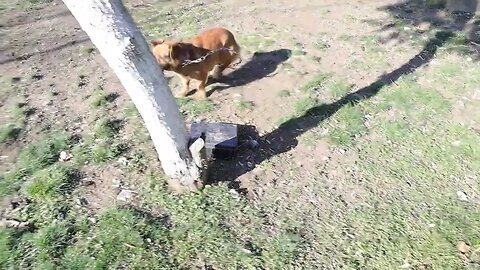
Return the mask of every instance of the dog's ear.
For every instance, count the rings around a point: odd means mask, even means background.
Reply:
[[[188,46],[187,44],[181,43],[177,43],[172,45],[171,44],[169,54],[171,59],[174,60],[179,60],[180,62],[184,62],[185,60],[189,60],[191,56],[191,50]]]
[[[161,44],[165,42],[164,41],[163,39],[155,39],[157,40],[153,40],[150,42],[152,46],[156,46]]]

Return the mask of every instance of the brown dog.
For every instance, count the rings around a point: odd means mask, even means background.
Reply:
[[[173,71],[180,75],[183,81],[184,88],[177,96],[184,97],[188,93],[190,81],[193,79],[200,82],[198,89],[198,99],[206,99],[206,92],[205,87],[209,73],[213,71],[213,78],[219,78],[224,70],[232,64],[239,57],[240,49],[239,45],[237,44],[233,35],[229,30],[222,28],[213,28],[203,32],[189,41],[181,42],[170,40],[154,40],[150,43],[153,45],[153,53],[161,67],[165,70]],[[199,62],[187,62],[202,58],[206,57]]]

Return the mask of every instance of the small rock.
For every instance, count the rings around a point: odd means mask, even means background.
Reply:
[[[463,201],[468,201],[468,197],[466,193],[462,191],[457,191],[457,196],[458,200]]]
[[[60,161],[64,162],[70,160],[73,156],[73,155],[65,151],[61,151],[60,155],[59,160]]]
[[[243,248],[242,251],[247,254],[251,254],[252,252],[250,250]]]
[[[464,242],[462,241],[461,241],[457,243],[457,247],[456,245],[458,251],[462,253],[466,253],[470,250],[470,246]]]
[[[53,104],[53,100],[51,100],[44,102],[42,105],[45,107],[45,106],[49,106]]]
[[[430,30],[431,26],[432,25],[428,22],[424,22],[420,23],[417,27],[417,30],[421,32],[425,32],[429,30]]]
[[[457,140],[457,141],[452,142],[452,145],[457,147],[461,145],[461,141]]]
[[[112,186],[116,188],[119,188],[121,185],[121,181],[115,178],[112,180]]]
[[[93,217],[89,217],[88,219],[91,223],[96,224],[97,222],[97,220]]]
[[[134,192],[130,190],[122,190],[117,196],[117,200],[120,201],[126,202],[130,200],[134,195]]]
[[[87,206],[88,205],[88,201],[84,198],[80,198],[79,200],[78,198],[78,204],[83,207]]]
[[[474,94],[472,95],[472,99],[476,100],[480,100],[480,90],[475,90]]]
[[[127,158],[125,157],[121,157],[116,161],[119,163],[125,166],[129,165],[129,162]]]

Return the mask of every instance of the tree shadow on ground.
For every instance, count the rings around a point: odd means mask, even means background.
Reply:
[[[19,56],[12,55],[2,59],[1,55],[0,57],[0,65],[7,64],[12,62],[28,60],[30,58],[36,55],[46,54],[57,51],[61,50],[68,47],[83,43],[90,41],[91,40],[87,37],[88,38],[82,38],[77,40],[73,40],[63,44],[41,51],[37,51],[29,53],[24,54]]]
[[[290,151],[298,145],[298,137],[313,128],[317,127],[320,123],[329,118],[346,105],[354,106],[375,96],[385,87],[393,84],[404,75],[409,74],[430,63],[439,49],[450,44],[473,16],[472,12],[453,15],[462,19],[463,27],[458,19],[455,23],[457,31],[447,30],[452,28],[443,23],[425,43],[422,50],[407,62],[396,69],[379,77],[375,82],[352,93],[346,95],[332,103],[319,105],[308,110],[304,115],[288,120],[271,132],[260,137],[253,126],[240,126],[239,131],[241,141],[246,142],[253,139],[258,142],[258,146],[254,148],[248,147],[250,143],[244,143],[233,160],[214,160],[210,166],[209,177],[209,182],[226,181],[230,182],[231,187],[243,192],[237,178],[251,171],[259,164],[277,155]],[[395,17],[398,12],[403,12],[401,8],[412,8],[408,5],[403,4],[390,7]],[[423,20],[413,17],[408,20],[410,24],[414,25]]]
[[[390,5],[382,6],[380,10],[389,12],[393,17],[395,21],[382,26],[377,32],[383,32],[389,34],[380,41],[387,42],[393,40],[400,43],[410,42],[413,40],[426,40],[437,32],[442,31],[452,32],[456,34],[450,41],[444,49],[461,53],[465,55],[473,55],[478,60],[480,53],[480,18],[474,16],[478,2],[475,0],[469,1],[469,5],[451,4],[464,11],[450,11],[445,8],[445,4],[439,1],[436,5],[428,4],[424,1],[418,0],[409,0]],[[377,23],[374,21],[366,21],[372,23]]]

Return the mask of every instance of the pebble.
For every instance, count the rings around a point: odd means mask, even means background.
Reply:
[[[117,200],[120,201],[126,202],[130,200],[134,196],[134,192],[130,190],[122,190],[117,196]]]
[[[457,191],[457,196],[458,200],[463,201],[468,201],[468,197],[466,193],[462,191]]]

